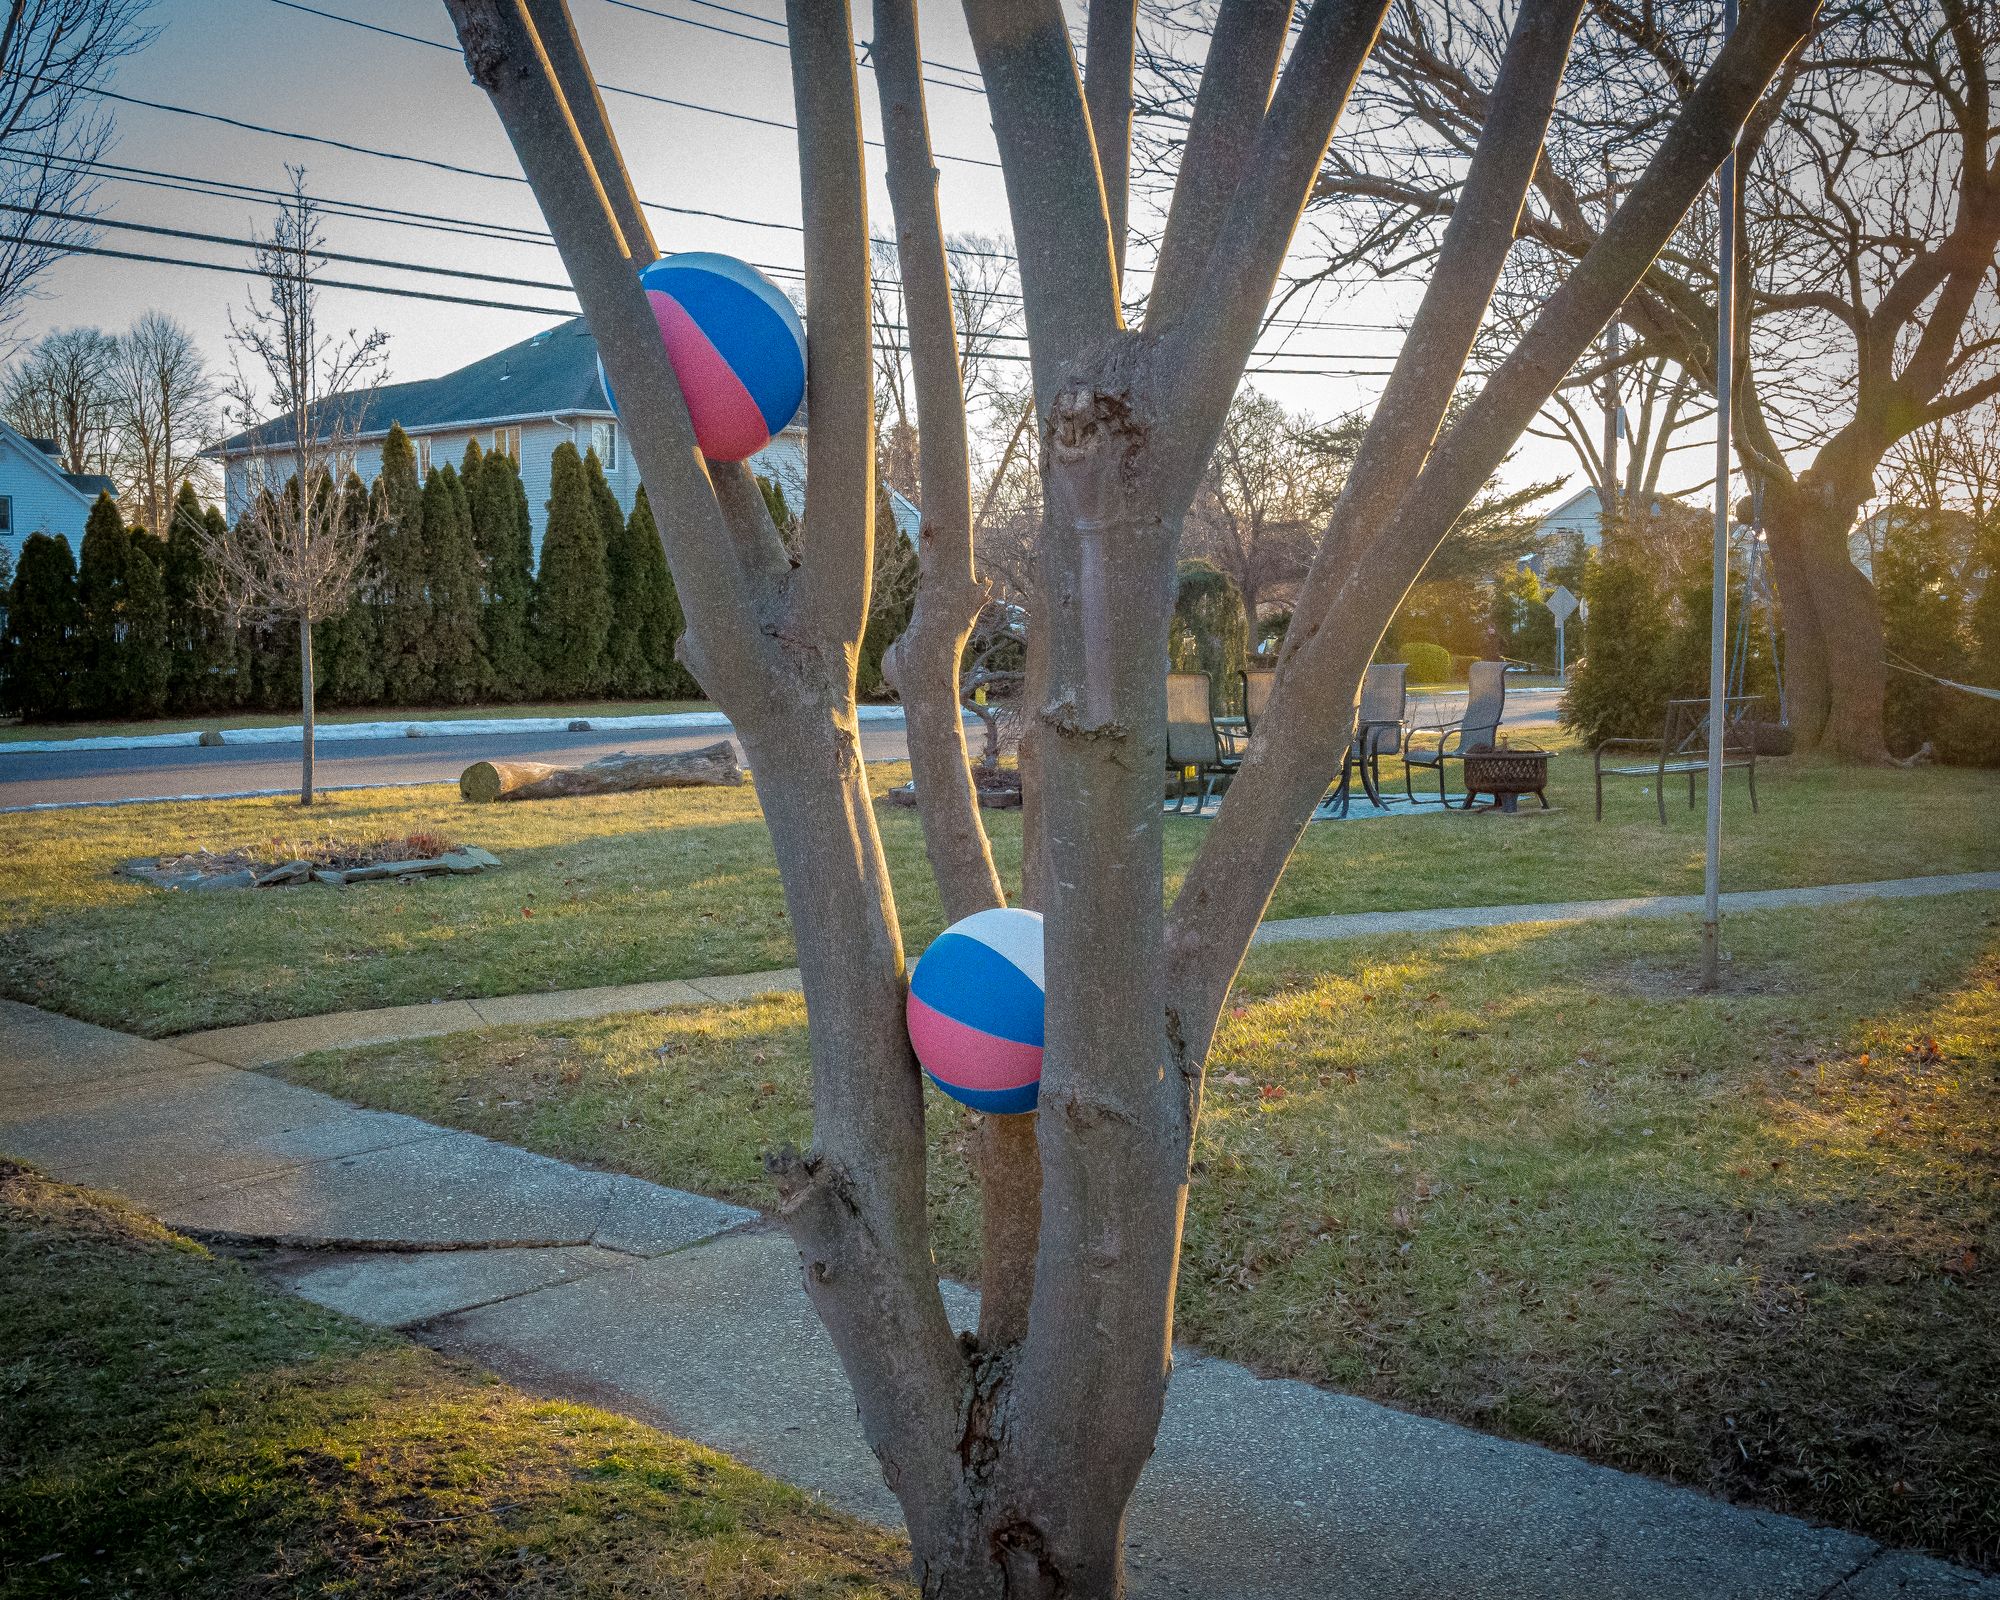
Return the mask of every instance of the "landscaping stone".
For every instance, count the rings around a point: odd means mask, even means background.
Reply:
[[[404,737],[413,739],[427,737],[427,730],[422,725],[413,723],[406,726],[404,730]]]
[[[255,878],[255,887],[270,887],[300,884],[311,880],[316,872],[312,862],[305,860],[294,860],[271,869]]]
[[[253,886],[257,883],[257,874],[248,867],[224,873],[196,875],[190,879],[183,879],[171,886],[200,891],[245,888]]]
[[[313,880],[320,884],[337,887],[344,886],[347,880],[345,872],[323,869],[317,869],[312,873]]]
[[[592,724],[588,719],[571,719],[567,725],[567,732],[589,732],[594,730]]]
[[[198,743],[202,747],[222,747],[225,743],[225,737],[220,729],[206,729],[200,733]]]

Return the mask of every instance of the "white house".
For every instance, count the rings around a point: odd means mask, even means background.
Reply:
[[[380,473],[380,446],[391,426],[399,423],[415,445],[420,476],[433,464],[458,463],[469,440],[477,439],[483,450],[505,450],[518,462],[530,507],[537,563],[545,521],[553,453],[562,442],[596,451],[620,506],[629,511],[641,478],[599,380],[596,347],[582,318],[575,318],[438,378],[384,386],[369,395],[363,414],[357,473],[368,482]],[[225,511],[233,520],[250,492],[253,461],[266,454],[282,454],[291,438],[289,422],[281,419],[227,439],[210,453],[224,461]],[[749,461],[753,472],[778,482],[794,514],[803,510],[807,450],[803,415]],[[916,508],[898,494],[892,497],[898,527],[914,542],[921,522]],[[275,476],[287,472],[282,458],[270,468]]]
[[[64,472],[55,442],[24,436],[0,420],[0,547],[17,567],[21,546],[30,534],[40,532],[67,537],[72,553],[80,553],[83,530],[91,507],[100,492],[116,492],[109,477]]]

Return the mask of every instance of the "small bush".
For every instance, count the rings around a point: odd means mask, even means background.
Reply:
[[[1403,644],[1399,653],[1402,660],[1408,664],[1408,678],[1411,683],[1430,684],[1449,681],[1452,676],[1452,656],[1444,646],[1424,641],[1416,641]]]

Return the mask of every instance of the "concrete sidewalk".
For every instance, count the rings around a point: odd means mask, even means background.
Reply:
[[[121,1191],[177,1228],[282,1246],[268,1267],[297,1293],[371,1321],[407,1328],[547,1389],[649,1418],[887,1524],[897,1515],[861,1436],[845,1381],[799,1284],[796,1251],[753,1212],[619,1175],[590,1171],[410,1118],[370,1112],[230,1066],[192,1045],[149,1042],[0,1001],[0,1149],[63,1180]],[[2000,1600],[2000,1582],[1845,1533],[1717,1502],[1683,1490],[1181,1351],[1157,1451],[1139,1487],[1130,1522],[1134,1594],[1252,1600],[1433,1600],[1440,1596],[1629,1597],[1633,1600]],[[976,1296],[947,1285],[947,1303],[962,1325],[976,1317]]]
[[[508,1024],[569,1022],[675,1006],[740,1001],[766,992],[796,992],[801,984],[797,968],[764,972],[383,1008],[244,1025],[181,1036],[174,1042],[193,1052],[243,1068],[268,1064],[319,1051],[483,1031]],[[1431,933],[1486,926],[1699,914],[1700,896],[1657,896],[1625,899],[1334,915],[1267,921],[1255,935],[1255,943],[1351,939],[1399,933]],[[1725,913],[2000,890],[2000,871],[1802,888],[1734,892],[1721,896]]]

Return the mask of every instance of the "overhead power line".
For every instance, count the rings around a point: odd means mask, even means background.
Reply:
[[[793,122],[710,105],[600,81],[595,84],[601,92],[795,134],[798,130]],[[457,55],[459,46],[344,15],[296,0],[268,0],[272,4],[366,32]],[[996,170],[1001,166],[998,160],[934,151],[935,160]],[[878,140],[865,140],[870,147],[883,148]]]

